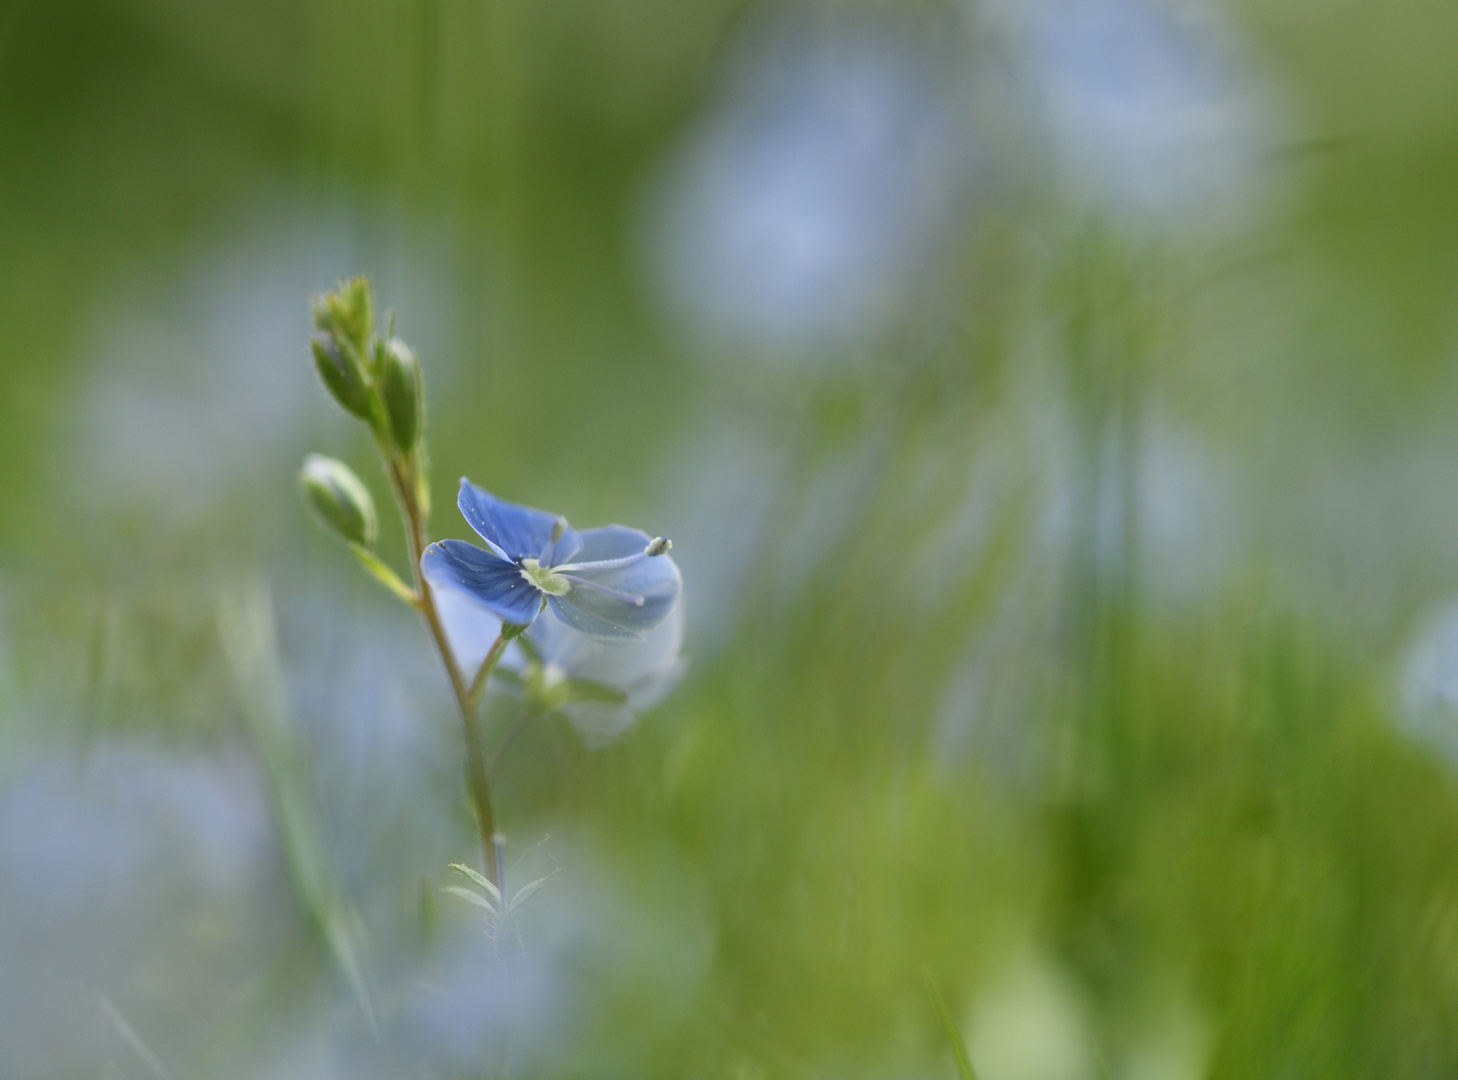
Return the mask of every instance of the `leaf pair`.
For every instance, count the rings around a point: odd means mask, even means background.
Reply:
[[[507,918],[515,913],[553,877],[560,873],[560,868],[547,875],[529,882],[513,893],[503,906],[501,891],[488,879],[473,869],[462,864],[454,863],[449,867],[467,878],[482,891],[478,892],[472,889],[458,886],[445,886],[444,891],[456,896],[484,910],[496,918]]]

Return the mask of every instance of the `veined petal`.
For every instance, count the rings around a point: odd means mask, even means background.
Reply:
[[[574,561],[582,563],[613,560],[643,552],[652,539],[648,534],[638,529],[615,524],[603,527],[583,530],[579,533],[580,545]]]
[[[554,614],[575,629],[595,637],[633,640],[662,623],[680,596],[681,582],[680,572],[670,555],[645,556],[627,565],[601,569],[591,565],[596,562],[610,562],[641,553],[652,538],[640,531],[616,525],[581,532],[582,548],[572,566],[571,577],[583,580],[563,596],[550,598],[549,604]]]
[[[580,543],[575,532],[568,527],[554,544],[553,535],[558,526],[559,518],[544,511],[504,501],[463,477],[458,496],[458,506],[464,518],[496,554],[509,561],[525,558],[540,558],[545,550],[576,550]]]
[[[564,597],[547,596],[547,605],[556,617],[578,632],[600,639],[634,641],[641,638],[641,633],[630,629],[620,621],[593,612],[577,605],[567,605]]]
[[[506,623],[530,624],[540,610],[541,592],[525,578],[514,563],[464,541],[451,539],[435,543],[427,548],[421,559],[422,572],[433,587],[456,590],[472,599]]]

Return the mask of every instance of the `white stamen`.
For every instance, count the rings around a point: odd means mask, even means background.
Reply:
[[[645,551],[616,559],[564,564],[553,568],[556,572],[595,571],[607,571],[621,569],[631,566],[645,558],[649,552]]]
[[[595,582],[570,574],[560,574],[561,577],[577,585],[603,592],[616,598],[633,604],[641,608],[645,602],[645,598],[615,590]]]

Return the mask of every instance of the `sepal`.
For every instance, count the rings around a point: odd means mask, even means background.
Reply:
[[[421,368],[415,353],[399,338],[391,338],[377,345],[375,363],[392,443],[399,453],[409,456],[418,441],[423,425],[423,401]]]

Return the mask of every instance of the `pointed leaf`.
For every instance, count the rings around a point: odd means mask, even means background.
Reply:
[[[462,874],[486,891],[488,895],[498,906],[501,901],[501,895],[497,887],[488,879],[472,868],[458,863],[449,864],[450,868]]]
[[[444,886],[442,890],[485,910],[493,915],[499,914],[497,907],[490,899],[464,887],[454,886]]]
[[[523,886],[514,894],[509,903],[507,909],[508,914],[515,911],[534,895],[549,880],[561,872],[560,868],[545,876],[532,881]]]

